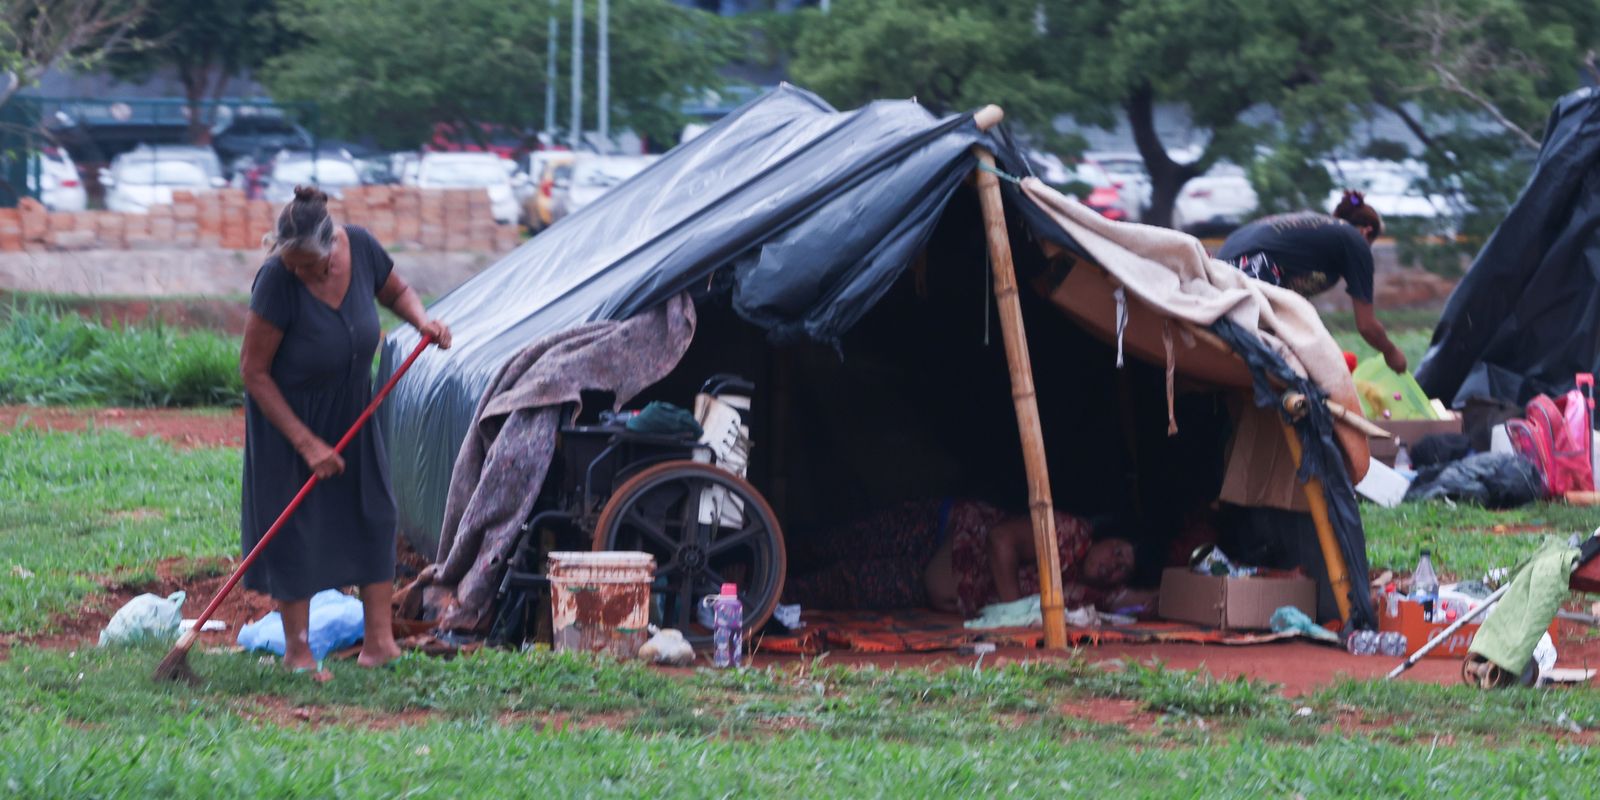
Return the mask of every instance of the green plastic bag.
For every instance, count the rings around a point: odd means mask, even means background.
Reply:
[[[1411,375],[1394,373],[1380,358],[1370,358],[1360,363],[1352,374],[1365,416],[1375,420],[1434,420],[1438,418],[1426,394]]]
[[[179,591],[165,598],[147,593],[135,597],[117,611],[109,621],[99,638],[99,646],[130,644],[147,640],[170,642],[177,639],[182,618],[182,605],[186,596],[185,592]]]
[[[1513,675],[1523,672],[1560,606],[1570,593],[1569,579],[1579,560],[1579,551],[1558,537],[1551,537],[1517,571],[1508,590],[1489,612],[1469,647],[1469,652],[1482,656]]]

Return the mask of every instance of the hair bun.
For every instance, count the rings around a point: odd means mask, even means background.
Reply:
[[[294,189],[294,197],[295,201],[305,203],[320,203],[324,204],[328,202],[328,195],[324,192],[316,187],[311,185],[297,185]]]
[[[1364,194],[1355,190],[1346,190],[1344,193],[1344,200],[1352,207],[1356,207],[1361,206],[1364,202]]]

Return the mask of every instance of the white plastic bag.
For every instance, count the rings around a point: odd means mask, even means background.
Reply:
[[[128,602],[115,613],[99,637],[99,645],[127,644],[145,640],[172,641],[177,638],[182,617],[181,609],[186,596],[184,591],[178,591],[165,598],[149,593],[139,595]]]

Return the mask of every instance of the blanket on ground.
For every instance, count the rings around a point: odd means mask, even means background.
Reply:
[[[664,377],[678,364],[693,338],[696,322],[695,306],[685,292],[656,308],[625,320],[590,323],[542,338],[509,360],[484,393],[454,465],[436,559],[401,595],[408,598],[421,587],[424,615],[438,619],[439,630],[482,631],[490,621],[493,598],[519,529],[532,509],[554,453],[556,438],[564,413],[575,418],[582,391],[611,391],[615,410]]]

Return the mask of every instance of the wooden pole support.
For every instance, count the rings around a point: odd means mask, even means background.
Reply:
[[[998,124],[1004,119],[1004,111],[997,105],[990,104],[974,113],[974,120],[981,131],[986,131]]]
[[[1000,187],[996,174],[979,168],[976,179],[992,266],[992,275],[1024,459],[1029,491],[1029,504],[1040,579],[1041,606],[1046,648],[1065,649],[1067,645],[1061,572],[1052,499],[1041,424]],[[974,153],[982,166],[994,168],[994,156],[982,147],[974,147]],[[991,106],[978,113],[984,114],[993,109],[991,124],[1000,120],[999,107]]]
[[[1360,432],[1366,434],[1369,438],[1392,439],[1393,434],[1367,420],[1362,416],[1333,400],[1325,400],[1324,404],[1337,421],[1341,421]],[[1304,415],[1308,399],[1300,392],[1286,392],[1283,396],[1283,408],[1296,418]]]
[[[1350,592],[1351,586],[1348,568],[1329,519],[1324,485],[1319,478],[1313,477],[1303,485],[1310,509],[1327,573],[1342,620],[1347,624],[1351,616]],[[1300,443],[1292,427],[1286,423],[1281,426],[1296,469],[1300,467],[1303,455]]]

